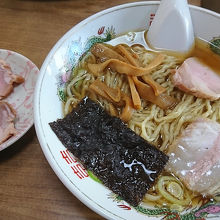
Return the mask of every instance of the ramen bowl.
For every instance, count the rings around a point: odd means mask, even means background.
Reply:
[[[126,4],[114,7],[100,12],[84,20],[75,26],[64,35],[54,46],[46,58],[41,68],[35,91],[34,113],[35,117],[35,125],[38,138],[43,151],[50,165],[56,174],[63,183],[77,198],[94,211],[106,218],[115,220],[124,219],[161,219],[165,217],[178,216],[178,220],[184,215],[193,216],[192,219],[202,218],[212,216],[211,210],[201,217],[198,213],[203,207],[198,207],[193,210],[188,210],[183,213],[179,213],[174,210],[165,211],[157,207],[152,207],[141,203],[138,207],[133,207],[124,201],[103,185],[96,181],[91,177],[80,162],[65,148],[51,129],[49,123],[63,117],[63,101],[65,97],[64,89],[72,70],[77,64],[79,60],[95,42],[107,42],[116,36],[131,31],[148,29],[160,2],[148,1],[150,2],[142,2]],[[190,10],[196,37],[202,38],[207,41],[212,41],[220,38],[220,15],[214,12],[194,6],[190,6]],[[220,215],[216,217],[218,213],[214,213],[217,220]]]

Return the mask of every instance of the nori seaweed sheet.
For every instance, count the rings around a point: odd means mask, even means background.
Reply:
[[[64,118],[51,123],[49,123],[52,129],[63,144],[69,150],[78,158],[85,167],[87,169],[91,171],[111,190],[133,206],[137,206],[143,198],[148,189],[152,186],[156,179],[163,169],[168,160],[168,156],[150,144],[141,137],[136,134],[123,123],[119,118],[111,116],[103,110],[103,108],[98,104],[86,97],[79,103],[75,109]]]

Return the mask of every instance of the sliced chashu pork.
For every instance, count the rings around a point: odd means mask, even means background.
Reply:
[[[16,130],[14,126],[14,122],[16,115],[15,111],[12,107],[11,105],[6,102],[2,101],[0,101],[0,144],[7,140],[10,137],[15,134],[16,134]]]
[[[10,67],[4,60],[0,60],[0,100],[5,97],[9,95],[12,92],[13,88],[13,83],[17,83],[19,84],[24,82],[24,78],[21,76],[17,75],[13,73]]]
[[[219,193],[220,187],[220,124],[216,122],[206,119],[200,118],[196,120],[185,129],[181,135],[171,147],[170,149],[169,156],[170,158],[167,166],[167,170],[177,175],[185,184],[189,189],[202,193],[204,195],[213,195]]]
[[[172,80],[173,84],[181,90],[194,95],[194,96],[202,98],[206,98],[212,100],[216,100],[220,98],[220,76],[216,73],[210,68],[206,65],[201,62],[198,58],[194,57],[189,57],[191,58],[186,59],[180,67],[176,70],[174,75],[172,76]]]

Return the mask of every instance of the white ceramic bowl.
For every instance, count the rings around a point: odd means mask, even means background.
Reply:
[[[44,153],[48,161],[58,177],[71,192],[85,204],[93,210],[106,218],[115,220],[120,219],[161,219],[169,214],[157,209],[152,209],[141,205],[135,209],[125,202],[117,199],[111,191],[99,183],[90,178],[77,160],[71,156],[52,131],[48,123],[63,117],[62,110],[62,103],[57,94],[62,92],[62,88],[70,71],[77,62],[79,58],[85,51],[91,43],[98,40],[104,41],[113,36],[130,31],[140,29],[147,29],[158,7],[159,2],[149,1],[151,2],[141,2],[122,5],[102,11],[86,19],[75,26],[62,37],[51,50],[44,62],[41,68],[35,92],[35,101],[34,105],[35,111],[35,124],[37,135]],[[191,5],[190,9],[194,26],[195,35],[209,41],[216,37],[220,37],[220,15],[216,13],[197,7]],[[188,210],[185,214],[195,216],[195,209],[194,214]],[[179,213],[180,218],[183,214]],[[197,219],[193,217],[189,219]]]

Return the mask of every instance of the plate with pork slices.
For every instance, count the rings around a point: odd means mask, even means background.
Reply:
[[[9,50],[0,49],[0,151],[8,147],[18,140],[26,133],[33,124],[33,95],[36,81],[39,70],[35,64],[27,58],[20,54]]]

